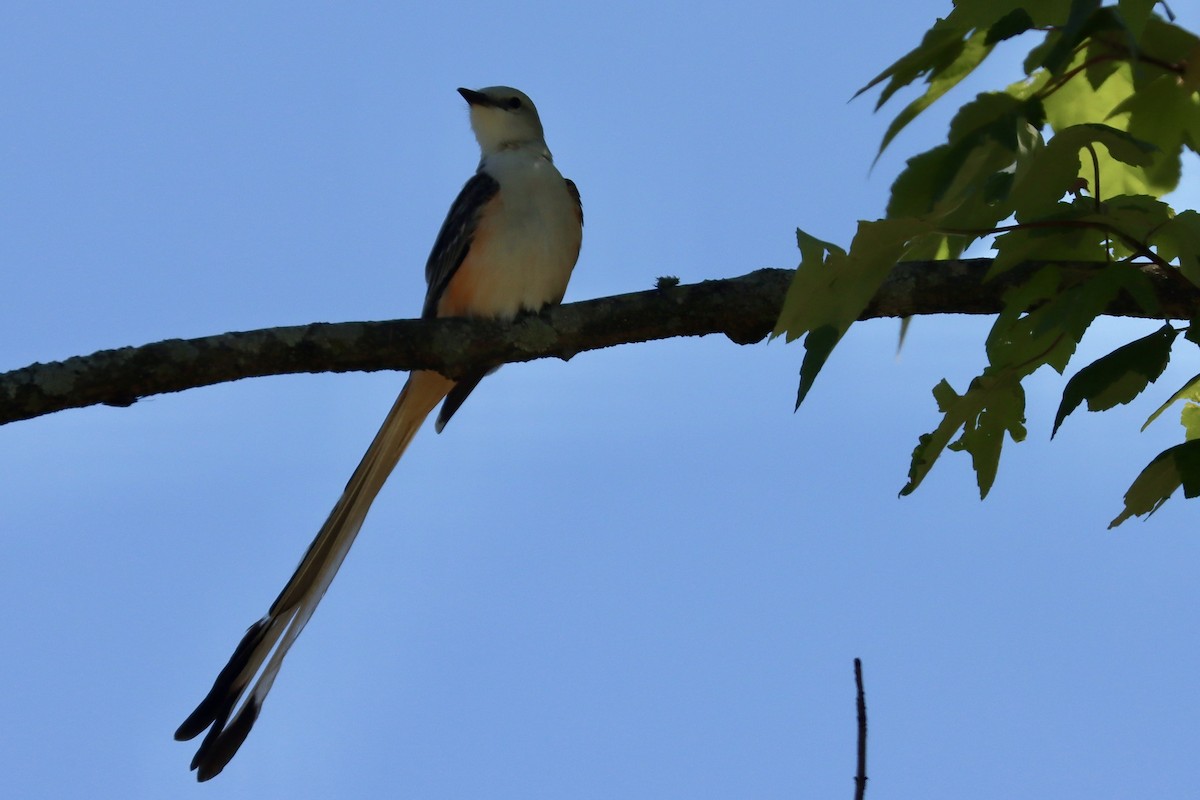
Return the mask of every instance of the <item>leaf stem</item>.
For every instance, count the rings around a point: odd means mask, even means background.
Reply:
[[[1096,214],[1102,214],[1101,191],[1101,181],[1098,157],[1094,145],[1090,142],[1086,142],[1085,146],[1090,155],[1092,160],[1094,173],[1093,190],[1093,200]],[[1111,237],[1108,232],[1105,232],[1105,252],[1106,260],[1111,261]]]
[[[1108,54],[1096,56],[1087,60],[1050,82],[1034,96],[1039,100],[1043,100],[1058,90],[1070,80],[1083,71],[1094,65],[1107,61],[1116,60],[1117,56]]]
[[[1122,43],[1114,41],[1104,37],[1096,36],[1095,41],[1110,48],[1115,54],[1112,58],[1123,58],[1152,65],[1181,76],[1186,72],[1186,66],[1181,62],[1172,62],[1144,52],[1140,47],[1130,47]]]
[[[948,235],[971,236],[975,238],[1018,230],[1039,229],[1089,229],[1098,230],[1119,239],[1138,254],[1163,269],[1175,269],[1169,262],[1149,249],[1148,245],[1126,234],[1108,223],[1086,220],[1044,220],[994,227],[990,229],[973,229],[939,228],[937,232]]]
[[[1093,163],[1094,175],[1093,188],[1094,186],[1093,196],[1096,213],[1102,213],[1101,202],[1101,189],[1100,172],[1098,160],[1098,156],[1092,143],[1086,141],[1085,146],[1091,157]]]

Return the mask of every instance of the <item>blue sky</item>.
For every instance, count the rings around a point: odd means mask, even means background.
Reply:
[[[631,346],[504,369],[488,379],[440,436],[423,431],[383,492],[344,568],[287,663],[248,742],[220,778],[198,787],[187,770],[193,747],[170,739],[247,627],[276,596],[404,381],[398,374],[293,376],[231,383],[114,408],[76,410],[0,428],[1,719],[0,795],[11,797],[848,797],[854,768],[853,657],[863,658],[869,695],[871,797],[1186,797],[1192,790],[1199,710],[1195,506],[1175,499],[1150,521],[1105,531],[1130,480],[1180,432],[1168,417],[1139,435],[1144,417],[1198,368],[1183,350],[1150,397],[1103,416],[1078,412],[1047,442],[1062,379],[1040,373],[1030,382],[1029,443],[1008,447],[992,494],[981,504],[965,457],[948,455],[913,497],[897,499],[916,437],[937,424],[930,389],[943,376],[961,388],[979,367],[987,319],[917,319],[899,360],[893,320],[853,329],[799,413],[791,413],[801,349],[778,342],[743,348],[716,337]],[[692,281],[796,264],[794,228],[846,243],[857,219],[878,216],[902,159],[937,142],[956,101],[1016,77],[999,62],[904,133],[871,173],[868,168],[888,119],[851,94],[914,42],[948,2],[905,3],[569,4],[310,4],[7,3],[0,12],[0,265],[0,369],[160,339],[286,324],[415,316],[422,304],[424,259],[446,209],[479,157],[456,86],[518,85],[537,101],[559,167],[580,186],[588,219],[570,300],[649,288],[664,273]],[[1104,320],[1080,346],[1080,365],[1155,324]],[[1200,10],[1191,0],[1171,5],[1193,30]]]

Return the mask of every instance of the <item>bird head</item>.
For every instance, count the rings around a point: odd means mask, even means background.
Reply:
[[[544,141],[543,129],[536,109],[529,97],[520,91],[511,87],[498,86],[475,90],[459,88],[459,92],[470,106],[471,125],[484,156],[506,149],[533,147],[549,154]]]

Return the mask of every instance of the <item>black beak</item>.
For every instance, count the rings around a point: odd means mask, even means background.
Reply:
[[[460,87],[456,90],[467,102],[470,106],[494,106],[495,102],[488,95],[476,91]]]

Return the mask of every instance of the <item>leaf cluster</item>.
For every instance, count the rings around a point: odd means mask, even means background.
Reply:
[[[1064,374],[1086,329],[1120,294],[1134,298],[1151,316],[1159,312],[1141,266],[1150,263],[1200,284],[1200,213],[1174,210],[1163,199],[1180,181],[1182,152],[1200,150],[1200,38],[1158,15],[1155,0],[1038,0],[957,0],[951,14],[932,25],[920,44],[874,78],[858,94],[879,88],[878,109],[907,87],[921,82],[924,91],[897,114],[882,138],[880,154],[911,121],[981,65],[999,43],[1021,36],[1031,42],[1021,79],[1003,89],[978,94],[955,113],[944,142],[912,158],[894,182],[885,218],[861,223],[848,251],[798,230],[801,261],[774,333],[804,342],[797,408],[837,343],[864,310],[897,261],[958,258],[972,245],[988,245],[996,252],[989,279],[1022,265],[1038,265],[1027,282],[1009,291],[986,342],[986,365],[960,394],[944,379],[933,391],[942,422],[918,440],[902,495],[915,491],[945,449],[969,453],[982,497],[993,485],[1005,437],[1019,442],[1026,436],[1024,379],[1044,366]],[[1130,401],[1163,373],[1175,345],[1200,343],[1200,318],[1181,330],[1170,326],[1121,347],[1079,371],[1067,382],[1053,431],[1081,404],[1096,412]],[[1114,526],[1132,515],[1152,513],[1181,485],[1189,498],[1200,491],[1200,382],[1200,374],[1166,402],[1188,401],[1182,416],[1188,441],[1157,456],[1134,482]]]

